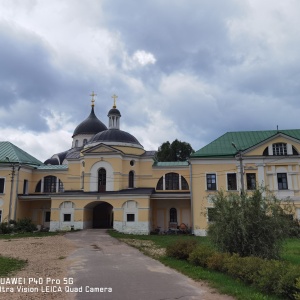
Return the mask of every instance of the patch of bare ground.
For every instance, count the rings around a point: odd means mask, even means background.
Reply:
[[[41,299],[45,300],[52,299],[74,299],[74,294],[65,292],[64,278],[68,278],[67,273],[70,262],[67,258],[70,253],[76,248],[73,242],[67,239],[62,235],[45,237],[35,237],[5,240],[0,240],[0,255],[27,260],[27,264],[25,268],[11,275],[6,278],[21,278],[23,284],[1,284],[0,289],[6,288],[6,291],[0,290],[0,299],[28,299],[32,300],[37,299]],[[30,277],[40,281],[41,284],[33,283]],[[56,280],[47,283],[47,277]]]

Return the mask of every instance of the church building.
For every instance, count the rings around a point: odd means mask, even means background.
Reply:
[[[43,163],[8,141],[0,142],[0,222],[25,218],[30,218],[38,227],[49,228],[50,231],[94,228],[113,228],[120,232],[129,233],[147,234],[155,230],[165,231],[171,229],[177,231],[180,225],[190,229],[195,235],[205,235],[213,206],[209,198],[219,190],[239,193],[241,191],[250,192],[258,186],[267,186],[278,197],[284,201],[287,197],[295,203],[293,217],[300,219],[300,129],[275,131],[229,132],[191,155],[188,161],[180,162],[157,162],[156,151],[147,151],[133,135],[121,129],[121,113],[117,107],[114,96],[114,103],[108,114],[107,126],[95,115],[94,94],[92,94],[92,105],[90,115],[75,128],[70,149],[53,155]]]

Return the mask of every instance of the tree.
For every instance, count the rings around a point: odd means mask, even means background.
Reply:
[[[194,151],[190,144],[185,142],[182,142],[176,139],[170,145],[169,141],[163,143],[158,149],[157,156],[157,160],[161,162],[172,161],[185,161],[189,158],[190,154],[194,153]]]
[[[288,204],[283,205],[276,197],[267,193],[265,194],[260,190],[256,190],[250,195],[244,194],[240,195],[232,193],[225,194],[223,191],[218,193],[212,200],[214,204],[213,215],[209,217],[213,221],[209,224],[208,235],[217,248],[224,252],[237,253],[241,256],[256,256],[269,259],[279,258],[282,245],[284,240],[288,235],[291,222],[289,216],[292,207]]]

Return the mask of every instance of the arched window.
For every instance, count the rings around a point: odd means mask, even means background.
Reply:
[[[76,140],[75,143],[75,147],[78,147],[78,140]]]
[[[36,187],[35,192],[41,192],[41,180],[37,183]]]
[[[83,142],[83,146],[87,144],[87,139],[84,139]]]
[[[176,208],[171,208],[170,211],[170,223],[177,223],[177,212]]]
[[[81,182],[81,189],[84,189],[84,171],[82,171]]]
[[[188,184],[186,180],[182,175],[181,177],[181,189],[184,190],[189,190],[189,188]]]
[[[98,172],[98,191],[101,192],[105,192],[106,190],[106,170],[104,168],[100,168]]]
[[[157,185],[156,190],[163,190],[163,185],[164,177],[161,177],[158,182]]]
[[[135,172],[131,171],[129,173],[129,185],[128,183],[129,188],[134,188],[134,173]]]
[[[167,173],[159,179],[158,184],[157,182],[156,190],[189,190],[189,187],[186,179],[182,176],[177,173]]]
[[[269,151],[267,146],[263,152],[263,156],[268,156],[269,155]]]
[[[53,193],[60,192],[64,192],[64,190],[63,183],[57,177],[53,176],[47,176],[38,182],[36,187],[35,192]],[[42,183],[43,180],[43,185]]]
[[[297,150],[293,145],[292,148],[293,155],[299,155],[298,151]]]

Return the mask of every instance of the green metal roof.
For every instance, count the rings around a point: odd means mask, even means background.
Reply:
[[[0,163],[16,163],[32,165],[36,166],[37,165],[42,165],[43,163],[24,151],[13,144],[9,142],[5,141],[1,142],[0,143]]]
[[[40,170],[57,170],[55,171],[60,170],[66,170],[68,169],[68,165],[43,165],[39,166],[35,169]]]
[[[280,133],[291,137],[300,140],[300,129],[294,129],[290,130],[284,130],[276,131],[278,130],[260,131],[252,131],[232,132],[228,132],[223,135],[204,147],[192,154],[190,158],[199,157],[232,157],[236,155],[237,151],[233,146],[232,142],[236,145],[237,149],[243,151],[260,143],[267,139],[272,137]]]
[[[188,166],[188,162],[186,161],[178,161],[174,162],[155,162],[154,161],[153,166],[160,167],[173,167],[184,166]]]

